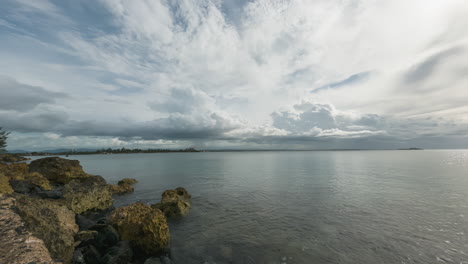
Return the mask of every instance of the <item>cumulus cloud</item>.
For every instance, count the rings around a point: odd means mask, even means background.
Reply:
[[[209,147],[279,147],[334,147],[385,147],[413,142],[431,146],[430,138],[451,144],[465,135],[468,122],[468,97],[467,82],[468,40],[466,36],[468,2],[459,0],[435,1],[369,1],[341,0],[295,1],[263,0],[137,1],[111,0],[68,2],[7,0],[5,9],[0,11],[0,67],[5,77],[0,78],[0,126],[24,133],[53,133],[62,137],[56,139],[36,134],[42,140],[56,140],[66,144],[66,139],[99,144],[117,139],[124,145],[139,139],[148,143],[159,140],[175,144],[193,142]],[[40,27],[33,21],[39,21],[48,27]]]

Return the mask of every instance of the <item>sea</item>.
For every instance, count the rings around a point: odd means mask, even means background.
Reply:
[[[139,201],[150,204],[159,202],[162,191],[184,186],[192,195],[192,207],[189,215],[181,219],[169,220],[171,236],[171,255],[173,263],[199,263],[203,264],[226,263],[356,263],[360,264],[397,263],[468,263],[468,150],[387,150],[383,151],[264,151],[88,155],[68,156],[80,161],[86,172],[102,176],[110,183],[115,183],[120,179],[128,177],[138,179],[134,193],[115,197],[115,206],[123,206]]]

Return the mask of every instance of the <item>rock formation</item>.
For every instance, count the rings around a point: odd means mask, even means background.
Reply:
[[[109,187],[112,193],[115,194],[123,194],[130,193],[134,191],[133,184],[137,183],[137,180],[135,179],[130,178],[127,178],[120,180],[117,185],[114,185],[110,184]]]
[[[185,188],[180,187],[173,190],[168,190],[164,191],[162,195],[161,202],[151,205],[152,208],[158,209],[162,211],[167,217],[181,217],[187,215],[189,211],[190,207],[190,202],[191,196]]]
[[[0,263],[42,263],[47,264],[56,263],[52,259],[48,250],[42,240],[34,236],[28,231],[26,229],[24,221],[20,217],[13,209],[15,203],[15,199],[11,197],[6,197],[0,194]]]
[[[164,215],[160,210],[152,208],[144,203],[139,202],[127,206],[118,208],[112,212],[107,221],[116,228],[122,240],[129,240],[136,247],[148,254],[157,254],[163,252],[169,248],[169,229]]]
[[[14,190],[12,188],[9,182],[9,178],[6,176],[1,172],[0,173],[0,194],[8,194],[13,193]]]
[[[82,167],[78,160],[70,160],[57,157],[48,157],[46,158],[38,159],[31,162],[29,166],[29,172],[37,172],[45,176],[50,181],[64,184],[68,183],[73,180],[86,178],[91,176],[83,171]]]
[[[52,257],[65,263],[70,263],[74,250],[74,236],[78,231],[78,227],[75,222],[75,214],[58,200],[43,199],[36,197],[28,196],[19,194],[15,194],[16,202],[16,210],[26,224],[27,228],[36,236],[42,239],[49,250]]]
[[[73,180],[64,186],[63,191],[63,196],[66,202],[66,204],[74,213],[80,214],[89,210],[102,210],[111,207],[113,203],[112,194],[105,180],[100,176],[91,176],[81,179]]]

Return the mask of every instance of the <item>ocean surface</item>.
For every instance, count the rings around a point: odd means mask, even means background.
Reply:
[[[138,201],[157,203],[163,190],[183,186],[193,195],[191,213],[185,218],[169,222],[172,240],[172,256],[174,263],[370,263],[468,263],[468,150],[420,150],[414,151],[320,151],[276,152],[215,152],[71,156],[68,158],[80,160],[86,172],[103,176],[112,184],[125,177],[137,178],[139,182],[134,193],[116,198],[116,207]]]

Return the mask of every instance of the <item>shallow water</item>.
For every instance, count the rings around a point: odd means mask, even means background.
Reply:
[[[170,222],[172,241],[172,256],[175,263],[458,263],[468,263],[468,150],[426,150],[422,151],[360,151],[270,152],[173,153],[72,156],[68,157],[80,160],[87,173],[102,175],[111,183],[125,177],[132,177],[139,180],[135,193],[117,198],[117,206],[139,201],[154,203],[158,201],[163,190],[180,186],[186,187],[193,196],[191,212],[185,219]]]

